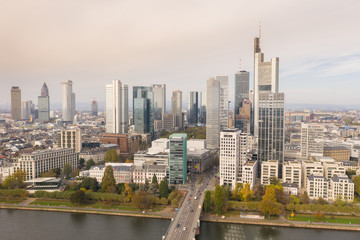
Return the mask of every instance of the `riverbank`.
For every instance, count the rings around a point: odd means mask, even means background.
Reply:
[[[72,213],[96,214],[103,215],[123,216],[134,217],[150,218],[159,219],[164,219],[171,220],[172,217],[164,215],[157,213],[158,214],[154,214],[147,212],[144,213],[140,212],[123,212],[110,209],[102,209],[104,210],[96,209],[77,208],[73,207],[58,207],[36,206],[27,206],[7,205],[0,205],[0,209],[24,210],[39,211],[63,212]]]
[[[274,220],[258,220],[242,219],[239,217],[231,217],[223,219],[217,216],[209,214],[203,214],[200,219],[200,221],[208,222],[227,223],[242,224],[253,225],[281,227],[299,228],[322,229],[331,230],[352,231],[356,231],[360,232],[360,225],[340,224],[318,223],[311,223],[297,222],[289,221],[284,219]]]

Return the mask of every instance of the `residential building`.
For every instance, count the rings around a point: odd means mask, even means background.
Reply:
[[[176,117],[176,126],[180,129],[182,129],[184,127],[183,122],[182,103],[182,93],[180,90],[176,90],[172,92],[171,104],[171,113],[175,115]]]
[[[301,156],[304,157],[309,158],[313,156],[321,156],[323,155],[324,147],[324,126],[319,124],[311,123],[301,123]]]
[[[283,182],[289,183],[290,184],[294,183],[299,187],[301,187],[302,181],[302,166],[300,162],[296,161],[288,161],[283,164],[283,172],[282,176]]]
[[[39,121],[43,121],[46,122],[50,120],[50,102],[49,91],[47,86],[46,83],[44,83],[41,89],[41,94],[38,98],[38,117]]]
[[[207,82],[207,92],[206,94],[207,98],[206,103],[207,103],[206,108],[206,137],[207,147],[211,149],[212,148],[219,148],[220,120],[220,81],[215,78],[210,78]]]
[[[292,183],[284,182],[286,183],[282,183],[283,189],[284,194],[297,196],[298,194],[299,185],[296,183]]]
[[[131,166],[127,164],[115,165],[114,167],[112,164],[109,166],[112,166],[115,180],[116,183],[131,183],[132,181],[132,175]],[[93,166],[88,170],[80,172],[80,176],[87,177],[96,178],[99,183],[101,183],[105,172],[106,166],[107,165],[100,165],[96,166]]]
[[[322,198],[326,200],[328,200],[329,182],[323,175],[318,175],[310,174],[306,179],[306,190],[308,195],[310,199],[317,199],[321,197]]]
[[[325,161],[321,164],[323,164],[324,173],[324,177],[325,177],[328,179],[332,178],[334,175],[338,175],[338,176],[343,175],[346,173],[346,169],[343,165],[342,162],[334,162],[336,161],[332,159],[330,159],[334,161]]]
[[[86,150],[82,149],[82,150],[79,154],[79,159],[83,158],[85,161],[85,162],[91,159],[93,159],[95,163],[102,163],[105,161],[106,151],[107,150],[99,148],[97,149]]]
[[[310,175],[314,175],[323,176],[324,174],[324,172],[323,167],[321,163],[317,161],[318,162],[307,160],[303,161],[302,162],[302,181],[303,181],[301,186],[303,186],[306,190],[307,186],[307,179]]]
[[[72,92],[72,86],[73,82],[70,80],[61,83],[62,85],[62,118],[64,122],[72,122],[75,112],[75,93]]]
[[[75,129],[71,129],[61,130],[59,134],[59,147],[64,148],[74,148],[76,153],[80,153],[82,148],[82,143],[81,130],[78,128],[73,128]]]
[[[175,133],[169,136],[169,183],[172,184],[184,184],[186,180],[187,174],[187,134]]]
[[[123,84],[118,80],[113,80],[111,84],[106,84],[106,103],[105,107],[106,129],[106,133],[120,134],[124,134],[128,132],[129,119],[128,112],[128,85]]]
[[[166,85],[164,84],[152,84],[151,87],[153,93],[154,103],[154,111],[153,109],[154,115],[154,120],[160,120],[162,119],[162,115],[166,113]]]
[[[21,157],[15,165],[15,169],[20,169],[26,172],[26,180],[34,179],[40,177],[40,174],[52,169],[57,169],[55,168],[63,169],[65,164],[70,164],[73,170],[77,168],[78,160],[78,155],[75,151],[75,149],[69,149],[54,149],[35,151],[31,153],[25,153],[21,155]]]
[[[250,184],[250,187],[252,190],[255,185],[257,173],[257,161],[247,161],[242,167],[242,173],[241,182],[245,184],[247,183]]]
[[[152,179],[155,174],[156,177],[158,182],[160,183],[163,179],[167,179],[167,168],[169,168],[165,165],[147,164],[146,163],[139,166],[134,166],[133,169],[133,182],[136,183],[140,183],[144,184],[147,179],[148,183],[152,183]]]
[[[270,183],[271,178],[278,178],[279,166],[278,161],[276,160],[268,160],[270,161],[263,162],[261,166],[261,184],[264,185],[269,185]]]
[[[11,118],[16,121],[19,120],[21,120],[21,89],[17,86],[13,86],[11,90]]]
[[[333,201],[334,201],[339,197],[343,200],[348,201],[350,202],[354,200],[354,184],[351,179],[349,179],[347,175],[343,174],[338,174],[340,175],[335,175],[330,178],[330,184],[329,199]]]

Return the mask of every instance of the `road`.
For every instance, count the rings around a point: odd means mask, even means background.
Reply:
[[[203,180],[201,184],[185,184],[180,188],[185,189],[188,191],[185,198],[176,215],[175,218],[170,225],[165,239],[177,240],[192,239],[195,237],[195,234],[198,227],[199,218],[201,213],[203,202],[204,197],[204,193],[206,190],[214,188],[214,181],[210,181],[214,179],[216,170],[215,169],[209,173],[205,174]]]

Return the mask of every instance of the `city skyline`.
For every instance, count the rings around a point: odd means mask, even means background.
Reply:
[[[50,90],[53,103],[61,102],[61,83],[69,79],[73,81],[78,102],[90,102],[94,97],[100,102],[105,102],[105,90],[99,91],[108,82],[117,78],[131,87],[137,85],[166,84],[168,89],[166,98],[170,99],[172,90],[180,89],[186,96],[189,91],[205,91],[208,77],[222,75],[229,76],[229,90],[234,86],[234,74],[239,71],[239,61],[241,57],[241,70],[250,71],[250,79],[253,79],[252,38],[259,35],[258,25],[261,20],[261,48],[266,54],[266,59],[277,57],[281,58],[279,92],[287,92],[287,103],[340,104],[352,104],[359,101],[360,97],[354,92],[360,87],[359,78],[360,47],[356,43],[360,40],[360,35],[355,31],[349,36],[348,31],[356,28],[358,2],[352,1],[343,6],[330,2],[313,2],[310,9],[307,3],[277,1],[271,5],[282,4],[281,11],[277,11],[268,4],[246,3],[248,13],[240,16],[237,11],[245,5],[234,1],[226,5],[217,2],[209,1],[206,5],[178,3],[151,4],[144,2],[145,6],[159,14],[156,18],[150,11],[142,12],[144,19],[134,20],[131,17],[136,7],[130,3],[111,2],[99,9],[97,4],[91,1],[87,4],[64,2],[53,5],[44,1],[36,6],[25,2],[19,7],[13,6],[17,1],[4,3],[1,13],[4,43],[0,48],[5,56],[0,62],[1,77],[0,105],[10,104],[10,90],[12,86],[19,86],[22,90],[22,100],[32,100],[36,104],[39,86],[46,82]],[[212,14],[206,21],[200,20],[198,16]],[[229,91],[229,99],[234,100],[233,92]],[[223,18],[213,16],[214,13],[228,13],[219,15]],[[301,17],[306,13],[307,19]],[[307,94],[305,99],[302,90]],[[176,6],[178,11],[172,12]],[[76,12],[73,17],[69,13]],[[119,9],[122,14],[117,14]],[[96,18],[90,18],[94,14]]]

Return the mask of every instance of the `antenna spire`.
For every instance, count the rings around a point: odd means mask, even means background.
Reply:
[[[241,59],[240,57],[239,64],[239,71],[241,71]]]
[[[261,35],[261,20],[259,23],[259,47],[260,49]]]

